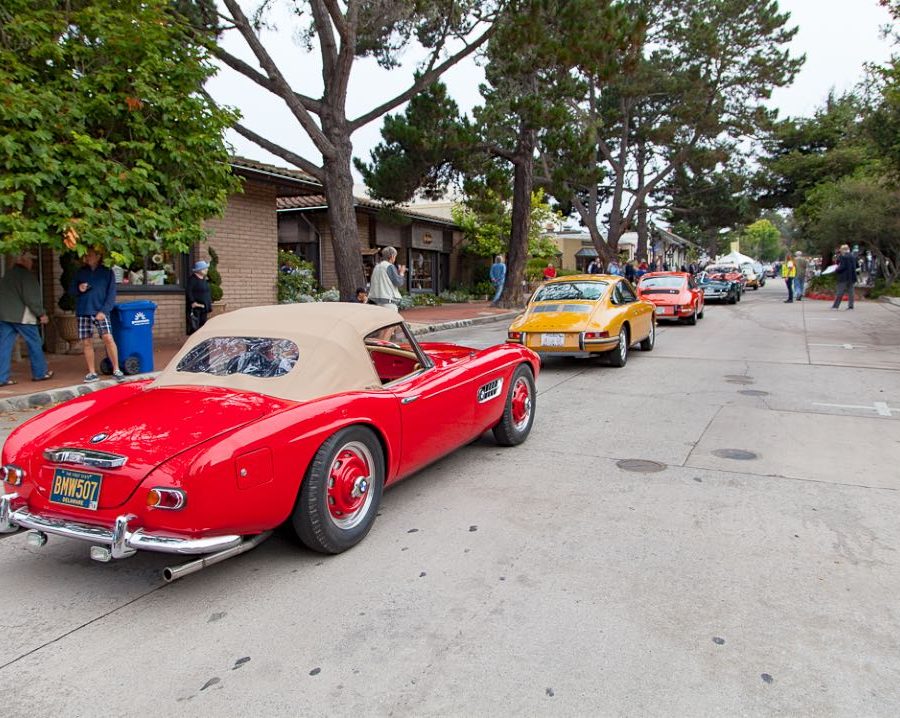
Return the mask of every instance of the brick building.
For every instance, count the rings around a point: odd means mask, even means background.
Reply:
[[[355,204],[359,247],[368,280],[381,247],[394,246],[398,251],[398,263],[408,266],[406,289],[411,293],[439,293],[449,288],[460,276],[462,233],[453,221],[444,217],[406,208],[385,211],[378,202],[356,197]],[[278,243],[280,248],[293,252],[315,265],[319,284],[326,288],[337,286],[331,232],[327,217],[327,204],[323,194],[278,199]]]

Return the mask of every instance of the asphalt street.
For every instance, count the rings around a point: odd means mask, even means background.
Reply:
[[[147,713],[168,716],[508,716],[897,716],[900,703],[900,306],[860,302],[854,311],[830,312],[826,302],[783,303],[782,284],[774,281],[736,306],[710,306],[698,326],[662,326],[654,352],[634,351],[622,370],[595,360],[547,360],[540,376],[535,425],[526,444],[502,449],[487,435],[387,492],[373,530],[361,545],[337,557],[313,555],[276,536],[247,554],[166,586],[159,575],[167,558],[146,554],[106,565],[90,561],[85,545],[52,538],[42,550],[27,546],[24,534],[0,538],[2,589],[0,677],[4,716],[84,716]],[[430,335],[429,339],[486,346],[504,339],[505,325],[488,325]],[[0,416],[1,437],[26,414]]]

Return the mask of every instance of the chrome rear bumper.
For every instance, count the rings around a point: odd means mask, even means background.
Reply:
[[[91,543],[109,546],[111,558],[122,558],[132,555],[139,549],[173,554],[192,555],[212,553],[235,547],[242,543],[241,535],[228,535],[200,538],[185,538],[147,534],[141,527],[132,531],[129,525],[137,517],[127,514],[117,516],[113,529],[62,519],[54,518],[33,513],[26,508],[12,509],[13,501],[19,497],[16,493],[0,496],[0,533],[8,533],[23,528]]]

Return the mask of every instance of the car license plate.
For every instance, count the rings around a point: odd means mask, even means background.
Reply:
[[[54,472],[50,498],[50,502],[92,510],[97,510],[98,506],[102,480],[102,474],[91,473],[63,468],[57,468]]]
[[[561,347],[565,345],[565,335],[561,333],[545,333],[541,335],[541,345],[548,347]]]
[[[659,306],[657,307],[656,308],[656,314],[659,315],[663,315],[671,313],[670,310],[672,308],[663,306]]]

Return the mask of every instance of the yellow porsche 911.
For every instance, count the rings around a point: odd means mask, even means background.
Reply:
[[[621,367],[625,365],[630,347],[639,341],[641,350],[648,351],[653,349],[656,331],[654,303],[638,299],[630,283],[621,277],[609,275],[578,275],[556,278],[541,285],[532,296],[524,313],[515,319],[509,328],[507,341],[522,344],[543,356],[571,356],[582,357],[605,353],[613,366]]]

